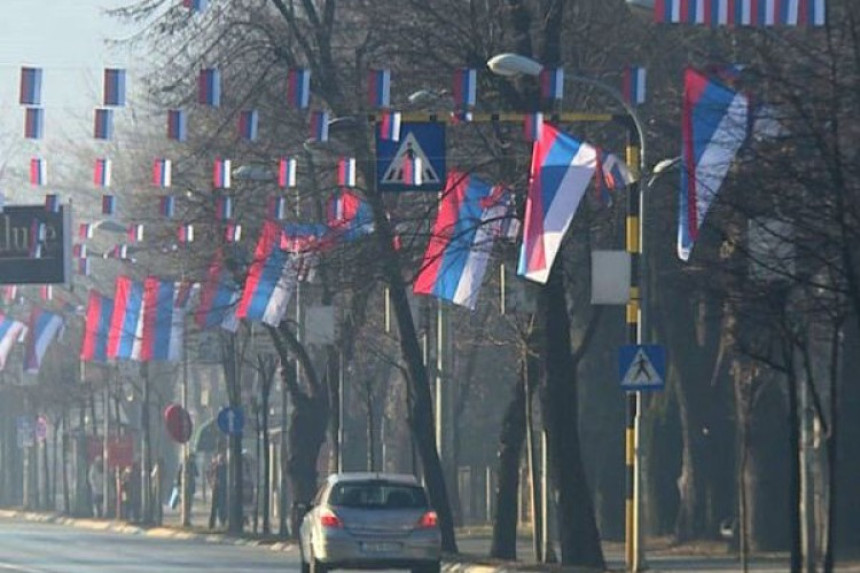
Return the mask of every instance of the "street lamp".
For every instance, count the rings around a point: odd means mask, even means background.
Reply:
[[[643,344],[642,313],[641,307],[643,278],[642,263],[644,204],[644,183],[646,144],[642,123],[634,107],[624,99],[615,88],[599,80],[577,75],[569,75],[571,81],[591,86],[606,94],[624,109],[634,129],[628,129],[627,164],[637,177],[637,183],[631,186],[628,201],[626,247],[631,256],[632,269],[629,301],[627,305],[626,320],[628,327],[628,343],[638,345]],[[630,571],[641,570],[640,490],[640,460],[639,443],[642,396],[639,390],[627,393],[626,423],[625,427],[627,483],[625,505],[625,560]],[[487,66],[493,73],[505,77],[520,75],[539,76],[544,67],[541,63],[521,54],[503,53],[488,59]],[[652,0],[626,0],[630,3],[654,2]]]

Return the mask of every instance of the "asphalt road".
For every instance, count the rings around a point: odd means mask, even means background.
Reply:
[[[125,573],[148,572],[154,573],[195,572],[220,573],[286,571],[299,571],[298,552],[277,552],[258,547],[247,547],[209,543],[192,540],[159,539],[147,536],[89,530],[59,525],[0,519],[0,573]]]

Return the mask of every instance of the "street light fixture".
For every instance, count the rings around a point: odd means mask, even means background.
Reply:
[[[571,81],[592,86],[609,96],[624,109],[634,129],[628,135],[627,163],[638,177],[638,182],[631,187],[628,203],[627,229],[626,236],[627,250],[630,254],[632,267],[630,290],[630,300],[627,305],[628,344],[643,344],[642,299],[643,274],[642,257],[643,250],[644,186],[646,143],[642,123],[634,107],[613,87],[597,79],[575,75],[568,75]],[[627,393],[626,424],[626,469],[628,485],[625,503],[625,560],[630,571],[641,571],[640,492],[641,488],[639,443],[642,396],[640,390]],[[493,73],[505,77],[520,75],[539,76],[545,66],[529,57],[512,53],[503,53],[488,59],[487,66]],[[627,0],[628,4],[653,2],[653,0]]]

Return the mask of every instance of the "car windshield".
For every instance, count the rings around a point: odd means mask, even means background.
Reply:
[[[427,507],[427,499],[422,487],[376,481],[378,482],[369,482],[341,483],[335,485],[329,494],[328,503],[336,506],[373,509],[422,509]]]

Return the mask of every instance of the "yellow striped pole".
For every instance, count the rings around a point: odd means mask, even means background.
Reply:
[[[626,161],[634,178],[634,183],[630,185],[628,196],[626,226],[626,249],[631,259],[631,277],[629,301],[626,308],[627,338],[629,344],[638,345],[642,343],[641,321],[641,298],[640,279],[641,275],[642,231],[640,218],[642,197],[641,188],[640,158],[639,137],[631,125],[626,152]],[[625,452],[626,475],[625,506],[625,560],[629,571],[636,572],[640,570],[640,516],[638,436],[639,432],[640,395],[639,391],[630,391],[626,397]]]

